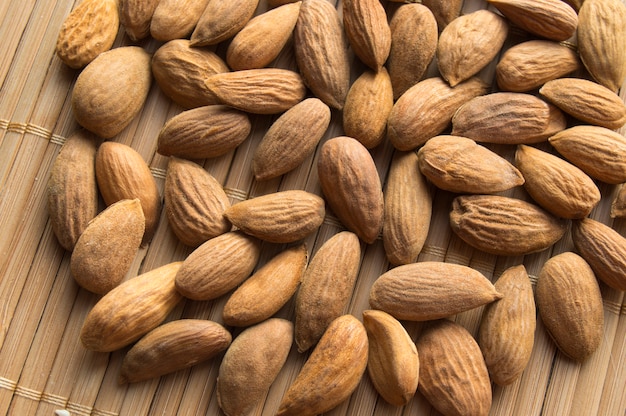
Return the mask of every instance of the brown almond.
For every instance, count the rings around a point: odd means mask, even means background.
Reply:
[[[626,217],[626,187],[622,183],[618,188],[616,193],[612,201],[610,214],[611,218],[622,218]]]
[[[391,46],[391,34],[385,10],[379,0],[343,0],[342,6],[344,29],[350,44],[356,56],[371,69],[378,72],[388,58]]]
[[[196,26],[202,13],[210,0],[160,0],[151,18],[150,33],[155,40],[166,42],[174,40],[188,38]]]
[[[455,19],[460,16],[463,5],[463,0],[423,0],[422,4],[431,10],[436,20],[438,27],[438,31],[440,32],[451,22]]]
[[[152,17],[160,0],[120,0],[119,4],[120,22],[125,29],[126,33],[132,41],[138,41],[147,38],[150,34],[150,28]]]
[[[200,46],[215,45],[232,37],[238,33],[248,22],[252,18],[259,3],[259,0],[232,0],[227,2],[216,0],[209,0],[196,25],[190,38],[192,46]]]

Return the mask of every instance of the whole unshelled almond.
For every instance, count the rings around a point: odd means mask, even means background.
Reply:
[[[205,9],[209,0],[160,0],[156,8],[151,19],[150,32],[151,36],[156,40],[165,42],[178,39],[183,39],[188,38],[196,26],[202,13]]]
[[[429,139],[418,151],[418,162],[421,173],[439,188],[450,192],[463,193],[490,194],[500,192],[524,184],[524,178],[517,168],[501,156],[485,147],[478,144],[470,138],[450,135],[441,135]]]
[[[208,240],[229,231],[232,226],[223,216],[223,212],[230,206],[230,202],[221,184],[208,172],[196,163],[187,160],[171,157],[168,165],[164,188],[164,204],[168,222],[174,233],[182,243],[192,247],[196,247]]]
[[[366,369],[368,357],[368,342],[366,330],[361,322],[352,315],[343,315],[333,320],[297,376],[286,392],[281,401],[277,416],[312,416],[327,412],[337,406],[351,395],[358,385]]]
[[[415,344],[401,323],[393,317],[385,312],[376,310],[364,310],[363,315],[363,323],[367,331],[369,348],[367,371],[378,393],[388,402],[396,406],[404,406],[411,400],[417,389],[419,377],[419,356]]]
[[[150,28],[152,17],[160,0],[120,0],[119,3],[120,23],[125,29],[125,31],[131,40],[138,41],[147,38],[150,34]]]
[[[590,0],[585,2],[578,12],[577,45],[582,62],[596,81],[613,91],[617,91],[626,79],[626,6],[621,0]]]
[[[482,9],[458,17],[448,24],[440,34],[436,52],[438,67],[442,77],[453,87],[477,74],[482,69],[497,55],[503,45],[508,33],[508,25],[505,19],[499,15],[486,9]]]
[[[132,200],[121,200],[109,206],[90,221],[79,238],[71,255],[70,268],[72,275],[77,283],[85,289],[98,294],[104,294],[120,284],[128,271],[136,255],[141,243],[145,227],[145,220],[139,199]]]
[[[492,399],[492,393],[489,375],[480,348],[470,333],[462,326],[452,321],[443,319],[433,322],[424,330],[415,343],[420,356],[420,377],[418,389],[433,407],[443,414],[453,416],[469,415],[482,416],[488,415],[491,407]]]
[[[494,285],[497,291],[502,294],[502,299],[486,306],[481,322],[478,335],[478,343],[483,354],[491,379],[497,384],[502,386],[511,384],[520,377],[522,373],[527,366],[533,349],[536,325],[536,309],[533,290],[526,268],[522,265],[518,265],[507,268]]]
[[[527,145],[519,145],[516,154],[516,165],[523,175],[525,179],[524,187],[532,198],[542,207],[553,214],[563,218],[573,219],[586,217],[596,205],[600,202],[601,196],[599,189],[590,177],[577,167],[555,155]]]
[[[223,1],[209,0],[196,25],[190,38],[192,46],[200,46],[215,45],[232,37],[240,31],[248,22],[252,18],[259,3],[259,0],[233,0],[225,2]]]
[[[540,94],[567,113],[584,122],[614,130],[619,128],[626,123],[626,105],[619,96],[607,88],[592,81],[576,78],[560,78],[548,82],[539,90]]]
[[[338,233],[323,243],[314,256],[303,275],[301,284],[295,300],[295,340],[299,351],[304,352],[317,343],[328,326],[333,320],[342,314],[347,306],[354,288],[360,264],[361,251],[358,237],[350,232],[344,231]]]
[[[365,242],[369,244],[373,243],[377,237],[382,227],[384,203],[381,182],[374,162],[370,153],[360,142],[353,138],[345,136],[339,136],[326,141],[322,146],[318,161],[318,175],[322,191],[329,206],[345,227],[356,234]]]
[[[175,278],[176,289],[185,297],[195,300],[210,300],[215,299],[229,292],[250,276],[260,258],[260,242],[256,239],[246,235],[239,231],[230,231],[207,241],[194,250],[184,261]]]
[[[342,7],[344,28],[350,44],[357,57],[370,68],[378,72],[388,58],[391,46],[391,34],[385,10],[379,0],[343,0]]]
[[[422,4],[431,10],[436,20],[439,32],[441,32],[446,26],[460,15],[463,7],[463,0],[423,0]]]
[[[64,249],[71,251],[90,220],[98,214],[98,190],[95,171],[95,157],[98,143],[98,139],[90,133],[82,129],[73,133],[64,143],[51,168],[46,190],[47,196],[47,209],[52,229],[58,241]]]
[[[120,26],[120,17],[116,0],[83,0],[65,19],[58,35],[56,46],[56,54],[64,63],[72,68],[78,69],[84,67],[102,53],[112,48]]]
[[[214,74],[205,79],[205,87],[218,98],[222,103],[249,113],[260,114],[273,114],[280,113],[289,109],[303,100],[306,94],[306,88],[299,74],[290,70],[275,68],[262,68]]]
[[[117,47],[102,53],[87,65],[78,76],[72,92],[71,102],[74,115],[80,125],[105,139],[114,137],[124,129],[140,112],[147,97],[151,85],[152,77],[150,69],[150,55],[140,47],[134,46]]]
[[[107,141],[99,147],[96,155],[95,168],[98,186],[105,203],[109,205],[123,199],[140,199],[145,219],[145,232],[143,237],[142,244],[148,243],[152,238],[157,228],[161,210],[161,201],[159,191],[155,180],[147,164],[141,155],[131,147],[122,143]]]
[[[189,40],[185,39],[174,39],[163,44],[155,52],[152,59],[151,66],[155,80],[166,96],[176,103],[187,109],[203,106],[218,104],[218,99],[205,85],[205,79],[212,75],[229,71],[228,66],[216,53],[208,49],[191,47]]]
[[[446,317],[481,306],[501,298],[491,282],[481,273],[467,266],[456,264],[433,261],[427,261],[398,266],[382,274],[373,284],[369,296],[369,303],[372,308],[382,310],[400,320],[421,321],[433,320]]]
[[[303,0],[294,32],[294,50],[297,64],[305,83],[314,95],[326,103],[329,107],[342,110],[350,85],[350,65],[348,53],[348,42],[339,15],[333,4],[325,0]]]
[[[233,205],[224,212],[224,216],[235,226],[245,233],[265,241],[276,243],[288,243],[300,240],[314,232],[323,222],[325,215],[324,200],[315,194],[301,190],[286,190],[272,193],[252,198]]]
[[[142,337],[126,354],[123,359],[118,380],[120,384],[137,382],[154,378],[193,366],[199,363],[209,360],[228,348],[232,340],[231,334],[221,325],[213,321],[201,319],[179,319],[160,325]]]
[[[175,276],[183,262],[173,262],[147,272],[123,282],[102,297],[88,314],[81,329],[80,340],[87,349],[100,352],[110,352],[127,346],[161,324],[182,298],[176,289],[174,282]]]
[[[523,255],[547,249],[559,240],[565,233],[570,221],[554,216],[537,205],[520,199],[497,195],[460,195],[453,200],[450,216],[450,224],[454,233],[471,246],[488,253],[497,255],[508,256]]]
[[[598,348],[603,338],[603,327],[604,319],[603,302],[599,286],[593,271],[587,262],[577,254],[570,252],[564,252],[550,258],[541,269],[536,286],[536,295],[537,309],[547,330],[561,351],[570,358],[579,361],[583,361]]]
[[[442,79],[438,77],[432,77],[421,81],[410,88],[396,101],[388,117],[387,138],[396,149],[403,151],[412,150],[422,145],[429,139],[440,134],[449,126],[453,116],[457,109],[472,98],[485,94],[488,90],[489,86],[478,78],[472,78],[452,88]]]

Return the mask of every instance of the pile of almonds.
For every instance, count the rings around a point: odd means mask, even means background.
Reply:
[[[85,348],[104,353],[128,347],[119,382],[139,382],[221,356],[217,387],[218,403],[226,415],[245,415],[263,399],[284,364],[293,343],[309,357],[280,403],[279,415],[313,415],[329,411],[351,395],[366,371],[383,399],[396,406],[406,405],[418,389],[442,415],[488,415],[492,398],[491,382],[508,385],[523,373],[533,347],[537,311],[562,354],[581,362],[596,350],[603,337],[603,308],[598,279],[616,290],[626,290],[626,239],[608,226],[587,217],[602,198],[597,182],[618,185],[626,182],[626,138],[615,130],[626,124],[626,106],[616,93],[626,78],[626,5],[620,0],[488,0],[489,8],[461,15],[462,1],[382,2],[378,0],[342,0],[338,11],[329,0],[268,0],[268,10],[256,15],[260,0],[83,0],[68,16],[58,36],[57,57],[80,72],[71,94],[75,120],[84,128],[67,139],[54,164],[48,186],[48,212],[59,243],[71,253],[71,272],[79,286],[102,296],[85,319],[80,338]],[[417,260],[429,231],[433,206],[431,186],[455,194],[449,216],[452,231],[474,249],[501,256],[521,256],[550,248],[570,230],[576,251],[556,254],[542,267],[534,292],[523,264],[506,269],[494,285],[478,271],[459,264]],[[236,148],[250,135],[252,114],[276,117],[255,151],[250,172],[258,182],[284,175],[317,151],[317,170],[322,196],[302,190],[278,191],[231,205],[220,183],[193,160],[218,157]],[[153,80],[183,111],[166,122],[157,139],[157,153],[170,157],[163,198],[145,161],[134,149],[114,139],[141,112]],[[123,281],[139,248],[150,243],[163,209],[178,240],[194,249],[188,257]],[[390,268],[374,282],[362,320],[344,313],[358,277],[362,245],[373,243],[381,235]],[[221,323],[197,319],[165,320],[180,300],[209,301],[228,295]],[[310,260],[303,239],[320,228],[329,209],[346,229],[326,240]],[[395,149],[386,182],[382,184],[370,151],[387,140]],[[476,340],[464,327],[446,318],[485,305],[484,314]],[[138,46],[111,47],[121,27],[133,43],[150,37],[162,43],[153,55]],[[271,67],[285,47],[293,47],[298,71]],[[341,116],[345,135],[322,141],[334,114]],[[263,244],[283,244],[280,252],[257,269]],[[400,321],[428,321],[415,342]],[[612,217],[626,217],[626,189],[613,202]],[[295,296],[295,322],[273,316]],[[494,87],[480,79],[480,72],[497,58]],[[362,64],[361,73],[352,84],[350,49]],[[504,48],[513,28],[531,38]],[[512,163],[494,149],[516,148]],[[522,186],[529,198],[514,198],[508,191]],[[436,65],[439,76],[425,77],[430,66]],[[244,329],[233,339],[229,326]],[[108,208],[98,212],[100,195]],[[213,51],[224,44],[225,57]]]

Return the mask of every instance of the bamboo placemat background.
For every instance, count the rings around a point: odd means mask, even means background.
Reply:
[[[77,287],[69,271],[70,255],[59,246],[49,224],[46,208],[45,188],[52,163],[65,139],[78,128],[72,114],[69,99],[78,72],[68,68],[53,54],[58,30],[75,3],[55,0],[4,0],[0,4],[0,202],[0,414],[23,415],[53,415],[56,409],[67,409],[73,415],[220,415],[214,390],[220,358],[158,379],[119,387],[116,380],[125,349],[108,354],[85,351],[78,338],[83,319],[99,297]],[[532,358],[521,379],[506,388],[494,386],[493,415],[624,415],[626,410],[626,310],[623,293],[602,286],[605,315],[604,339],[598,351],[581,366],[566,359],[558,352],[539,321]],[[220,158],[202,161],[205,168],[223,184],[232,202],[280,190],[304,189],[321,195],[317,179],[314,156],[285,177],[263,183],[254,182],[249,166],[255,147],[275,117],[253,116],[253,133],[238,149]],[[544,252],[517,258],[498,257],[475,251],[451,233],[447,217],[453,194],[436,192],[430,233],[419,260],[436,260],[471,265],[494,281],[506,268],[523,262],[534,281],[543,263],[554,253],[573,249],[568,236]],[[147,160],[162,192],[168,159],[156,153],[156,139],[163,122],[183,110],[169,101],[154,83],[142,113],[115,140],[132,146]],[[403,408],[392,407],[379,398],[366,374],[351,398],[328,414],[335,415],[420,415],[436,413],[419,393]],[[175,260],[182,260],[192,251],[177,241],[163,213],[155,239],[138,253],[128,278]],[[360,318],[363,310],[368,308],[368,291],[374,280],[388,268],[380,239],[370,246],[363,246],[363,260],[348,312]],[[257,414],[274,415],[283,394],[308,356],[293,350]],[[213,302],[182,302],[168,318],[192,317],[219,320],[227,295]],[[603,200],[590,216],[626,234],[626,221],[610,219],[609,210],[616,187],[602,185]],[[305,240],[311,257],[330,236],[343,228],[330,212],[319,231]],[[394,150],[387,143],[372,151],[383,182]],[[479,324],[482,308],[456,315],[455,319],[475,334]],[[336,112],[324,140],[342,134],[340,114]],[[292,52],[288,47],[275,65],[295,69]],[[281,246],[265,245],[259,267],[280,250]],[[484,2],[467,0],[463,12],[487,7]],[[161,44],[150,39],[140,44],[152,53]],[[121,29],[114,46],[132,44]],[[292,301],[277,316],[293,319]],[[493,80],[493,64],[480,73],[484,79]],[[406,324],[412,336],[418,335],[420,324]],[[355,61],[353,79],[364,69]],[[507,157],[512,158],[512,149],[499,148]],[[265,1],[261,1],[257,14],[267,9]],[[625,87],[621,88],[621,97],[626,100]]]

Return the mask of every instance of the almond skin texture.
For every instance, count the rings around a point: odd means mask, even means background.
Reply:
[[[592,177],[609,184],[618,184],[626,182],[626,138],[620,133],[598,126],[579,125],[564,130],[550,137],[549,142],[561,155]]]
[[[481,322],[478,335],[478,343],[484,356],[491,380],[501,386],[509,385],[519,378],[529,362],[533,347],[536,327],[536,309],[533,290],[526,268],[522,265],[517,265],[509,268],[499,277],[494,286],[498,292],[502,294],[502,299],[486,306]]]
[[[577,252],[583,257],[593,270],[598,278],[611,287],[617,290],[626,291],[626,239],[620,233],[608,226],[596,220],[588,218],[579,221],[575,221],[572,226],[572,239]]]
[[[225,217],[235,226],[245,233],[265,241],[276,243],[288,243],[300,240],[317,230],[323,222],[325,214],[324,200],[317,195],[301,190],[287,190],[259,196],[233,205],[224,212]]]
[[[342,315],[334,320],[329,326],[297,376],[283,397],[277,415],[282,416],[294,415],[305,416],[318,415],[334,408],[348,398],[357,387],[366,369],[368,357],[368,343],[366,330],[361,322],[352,315]]]
[[[564,252],[549,259],[542,268],[539,275],[536,288],[536,299],[538,312],[547,330],[561,351],[567,356],[579,362],[583,361],[597,349],[603,338],[603,325],[604,319],[603,302],[597,280],[591,268],[581,256],[571,252]]]
[[[626,105],[619,96],[604,86],[588,80],[575,78],[561,78],[546,82],[539,91],[541,95],[567,113],[581,121],[594,125],[605,127],[612,130],[618,129],[626,123]]]
[[[615,195],[611,204],[611,209],[610,214],[611,218],[622,218],[626,217],[626,187],[622,183],[619,187]]]
[[[421,81],[406,91],[395,103],[388,117],[387,138],[395,148],[401,151],[407,151],[412,150],[422,145],[429,139],[442,133],[449,125],[457,109],[473,98],[487,93],[489,86],[477,78],[472,78],[452,88],[442,79],[438,77],[433,77]]]
[[[517,168],[496,153],[478,144],[473,140],[465,137],[442,135],[429,139],[418,152],[419,169],[423,175],[439,188],[452,192],[461,193],[491,194],[506,190],[524,184],[524,178]]]
[[[177,292],[174,282],[175,276],[183,262],[173,262],[147,272],[126,281],[110,291],[99,300],[86,317],[81,330],[80,339],[84,347],[90,350],[100,352],[110,352],[127,346],[161,324],[178,303],[182,300],[182,296]]]
[[[331,119],[331,112],[329,107],[317,98],[308,98],[299,103],[281,115],[268,129],[255,151],[252,161],[252,170],[256,180],[261,181],[271,179],[289,172],[302,164],[307,157],[311,156],[330,125]]]
[[[160,0],[153,14],[150,27],[150,34],[154,39],[165,42],[178,39],[188,38],[196,26],[202,13],[205,9],[209,0]]]
[[[121,384],[138,382],[154,378],[193,366],[199,363],[209,360],[228,348],[233,337],[222,325],[208,320],[194,319],[179,319],[164,324],[152,330],[139,340],[126,354],[123,360],[118,381]]]
[[[502,47],[508,33],[508,25],[504,18],[488,10],[480,10],[460,16],[449,23],[440,34],[436,53],[439,71],[444,79],[453,87],[477,74],[482,69],[496,56]]]
[[[456,416],[468,415],[485,416],[489,414],[492,401],[492,394],[488,371],[478,345],[470,333],[463,326],[448,320],[440,320],[432,323],[424,330],[415,343],[420,355],[420,377],[418,389],[437,411],[445,415]]]
[[[205,87],[217,97],[221,103],[249,113],[258,114],[274,114],[284,112],[299,103],[305,98],[306,88],[300,75],[293,71],[276,68],[261,68],[216,74],[205,79]]]
[[[52,229],[61,246],[68,251],[72,251],[78,239],[86,227],[89,221],[98,214],[98,190],[95,171],[95,157],[98,143],[98,139],[90,133],[84,130],[78,130],[69,137],[63,145],[52,166],[46,188],[47,200],[47,209]]]
[[[382,4],[377,0],[343,0],[342,7],[344,28],[350,44],[357,57],[370,68],[378,72],[388,58],[391,46],[391,34],[385,10]]]
[[[433,261],[428,261],[399,266],[384,273],[374,283],[370,291],[369,300],[371,308],[385,311],[399,320],[422,321],[433,320],[446,317],[475,308],[501,298],[499,294],[489,280],[479,272],[467,266]]]
[[[411,400],[417,389],[419,377],[419,356],[413,341],[401,323],[390,315],[382,311],[366,310],[363,314],[363,323],[367,331],[369,348],[368,357],[368,373],[378,393],[388,402],[396,406],[404,406]]]
[[[218,298],[232,290],[250,276],[260,257],[260,242],[238,231],[231,231],[207,241],[194,250],[184,261],[175,278],[176,289],[185,297],[195,300],[210,300]]]
[[[433,199],[430,187],[426,179],[419,170],[418,159],[416,152],[400,152],[396,151],[392,159],[384,193],[384,220],[382,234],[384,248],[387,259],[393,266],[415,262],[425,243],[430,227]]]
[[[284,5],[268,11],[252,18],[240,32],[233,38],[228,47],[226,55],[226,61],[232,70],[241,70],[267,67],[276,59],[291,37],[297,21],[301,3],[301,1]]]
[[[120,24],[124,27],[127,34],[132,41],[138,41],[147,38],[150,34],[150,28],[152,17],[160,0],[120,0]]]
[[[71,102],[74,115],[77,122],[86,129],[105,139],[112,138],[122,131],[135,117],[142,109],[151,86],[152,78],[150,67],[150,55],[141,48],[133,46],[115,48],[101,54],[87,65],[79,75],[73,88]],[[115,88],[110,87],[115,84]]]
[[[158,136],[157,149],[158,153],[165,156],[173,156],[190,159],[202,159],[219,157],[233,150],[246,140],[252,129],[250,118],[246,113],[226,106],[218,105],[210,105],[191,109],[182,112],[169,119],[160,131]]]
[[[347,231],[338,233],[323,243],[314,256],[305,272],[295,300],[295,340],[299,351],[304,352],[317,343],[328,326],[333,320],[342,314],[348,305],[357,277],[360,265],[361,254],[360,243],[356,235]]]
[[[223,320],[226,325],[243,327],[253,325],[268,319],[282,308],[292,297],[296,291],[306,268],[308,255],[305,244],[285,249],[271,259],[238,287],[229,298],[223,308]]]
[[[294,49],[297,65],[306,85],[313,93],[317,97],[326,103],[329,107],[340,110],[343,108],[350,84],[350,63],[348,53],[348,42],[339,15],[333,4],[325,0],[303,0],[294,32]]]
[[[139,153],[129,146],[115,142],[104,142],[97,150],[95,166],[98,186],[105,203],[109,205],[123,199],[140,199],[145,219],[145,232],[141,243],[145,245],[151,240],[157,228],[161,210],[161,199],[155,180],[147,164]]]
[[[322,191],[331,209],[346,228],[358,235],[360,239],[369,244],[375,241],[382,227],[384,205],[382,187],[375,164],[368,150],[356,139],[344,136],[340,136],[326,141],[322,147],[318,161],[318,174]]]
[[[197,247],[209,239],[225,233],[231,230],[232,226],[223,216],[223,212],[230,206],[230,202],[221,184],[209,173],[199,165],[187,160],[175,158],[171,158],[168,165],[164,190],[165,209],[169,223],[174,233],[182,243],[192,247]]]
[[[163,44],[155,52],[152,59],[151,66],[155,80],[165,95],[173,101],[186,109],[217,104],[220,100],[205,85],[205,79],[212,75],[229,71],[228,66],[216,53],[208,49],[191,47],[189,40],[185,39],[174,39]]]
[[[293,322],[284,319],[272,318],[244,330],[234,339],[224,356],[220,365],[216,388],[218,404],[226,416],[248,415],[258,404],[262,402],[271,386],[286,362],[290,350],[293,342]]]
[[[140,202],[137,198],[133,200],[121,200],[111,205],[90,221],[78,240],[71,257],[70,264],[71,273],[78,284],[85,289],[98,294],[104,294],[120,284],[128,271],[140,246],[145,228],[145,221]]]
[[[470,246],[491,254],[507,256],[523,255],[544,250],[556,243],[563,236],[569,225],[569,221],[556,217],[533,203],[514,198],[495,195],[469,195],[456,197],[453,201],[450,216],[450,224],[454,232]]]
[[[438,31],[440,32],[451,22],[460,15],[463,5],[463,0],[423,0],[422,4],[431,10],[436,20],[438,27]]]
[[[254,14],[260,0],[233,0],[226,2],[215,0],[209,0],[190,38],[192,46],[200,46],[215,45],[232,37],[240,31],[248,22]]]
[[[404,92],[421,80],[435,55],[438,38],[437,22],[431,10],[423,4],[412,3],[400,6],[391,17],[390,26],[392,41],[387,66],[393,88],[394,99],[398,99]]]
[[[577,38],[578,49],[582,61],[589,72],[597,82],[615,92],[621,87],[626,78],[626,5],[620,0],[588,0],[580,9],[578,17]]]

